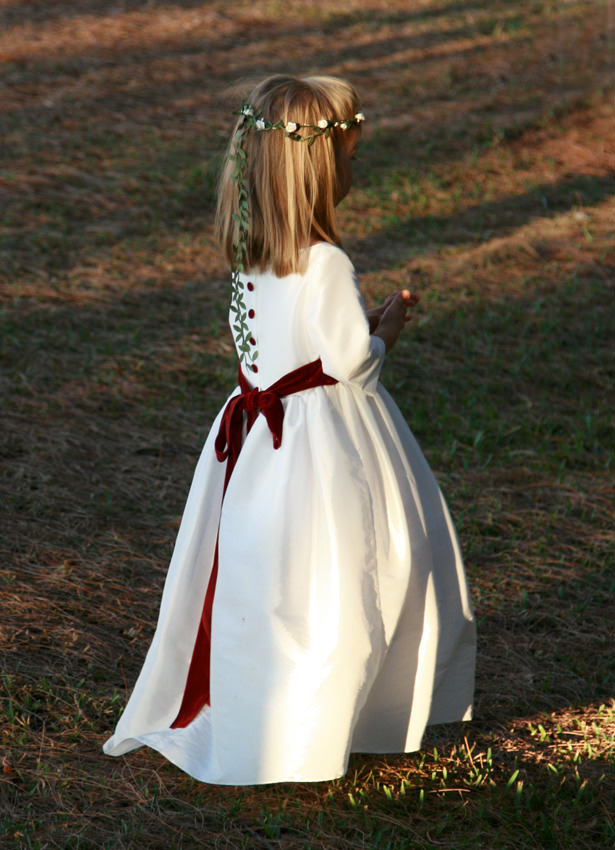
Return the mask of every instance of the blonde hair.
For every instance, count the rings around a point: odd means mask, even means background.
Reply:
[[[232,157],[240,143],[247,155],[246,179],[248,192],[249,223],[245,267],[271,268],[279,277],[301,269],[301,254],[313,237],[339,245],[340,240],[335,221],[335,206],[338,189],[336,154],[342,143],[343,128],[333,128],[329,134],[320,136],[310,145],[286,137],[283,130],[238,132],[243,119],[239,117],[228,148],[226,161],[220,178],[216,216],[216,235],[232,267],[238,240],[238,189],[232,177],[235,165]],[[257,114],[273,124],[279,121],[315,125],[319,120],[342,121],[353,117],[359,109],[358,95],[353,87],[344,80],[328,76],[296,77],[275,74],[257,85],[247,100]]]

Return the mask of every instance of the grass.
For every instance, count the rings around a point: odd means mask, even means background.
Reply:
[[[198,0],[52,3],[0,1],[0,56],[5,84],[0,111],[1,476],[4,528],[2,536],[0,845],[9,848],[356,850],[508,849],[602,850],[615,844],[615,671],[612,602],[615,586],[613,517],[615,430],[613,409],[612,309],[615,279],[614,14],[612,2],[379,3],[299,2],[203,3]],[[383,379],[395,396],[443,486],[459,531],[480,631],[475,721],[428,729],[421,753],[393,756],[353,756],[346,777],[332,782],[229,788],[199,784],[147,749],[114,761],[99,750],[120,714],[154,631],[162,584],[196,459],[212,419],[233,386],[235,365],[227,323],[229,277],[211,235],[215,182],[231,110],[243,80],[290,67],[346,75],[362,90],[367,118],[352,192],[339,211],[342,228],[369,304],[408,282],[422,297],[413,322],[386,363]]]

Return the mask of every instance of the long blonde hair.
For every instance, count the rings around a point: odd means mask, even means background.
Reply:
[[[328,136],[321,135],[310,145],[286,137],[283,130],[261,132],[250,130],[240,139],[237,131],[243,122],[240,117],[235,127],[219,183],[216,217],[216,235],[231,266],[238,238],[238,189],[232,177],[235,166],[232,158],[240,142],[247,155],[246,177],[248,190],[249,226],[246,250],[246,267],[271,268],[278,277],[300,270],[302,252],[314,237],[338,245],[340,240],[335,221],[335,205],[338,188],[336,153],[342,143],[343,128],[333,128]],[[296,77],[274,74],[255,87],[247,100],[256,113],[271,123],[281,121],[315,125],[319,120],[342,121],[353,117],[359,109],[358,95],[353,87],[344,80],[328,76]]]

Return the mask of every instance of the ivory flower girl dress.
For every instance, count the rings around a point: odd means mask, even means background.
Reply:
[[[332,779],[345,773],[350,752],[399,752],[419,750],[425,725],[471,718],[474,683],[475,627],[460,550],[448,509],[431,470],[395,403],[378,381],[386,346],[371,334],[353,268],[345,252],[329,243],[311,246],[305,271],[279,278],[269,272],[241,275],[245,299],[244,330],[230,317],[245,376],[253,387],[266,389],[288,373],[320,358],[323,373],[338,381],[290,393],[282,399],[281,445],[274,449],[272,427],[265,416],[254,414],[223,496],[226,464],[216,459],[215,442],[224,414],[217,416],[196,468],[163,592],[156,632],[130,699],[104,752],[115,757],[146,744],[200,781],[232,785]],[[184,726],[173,726],[181,708],[208,587],[215,590],[210,615],[209,670],[203,669],[209,697]],[[215,586],[209,581],[216,561]]]

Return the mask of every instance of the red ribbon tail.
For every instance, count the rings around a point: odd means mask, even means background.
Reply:
[[[265,417],[267,424],[272,435],[274,449],[278,449],[281,445],[282,440],[284,413],[284,409],[282,401],[279,395],[267,392],[261,394],[262,398],[261,411]]]
[[[203,608],[182,701],[180,709],[170,728],[182,728],[188,725],[197,715],[203,706],[210,704],[210,676],[211,622],[215,587],[218,569],[218,541],[216,541],[215,551],[212,571],[208,585]]]

